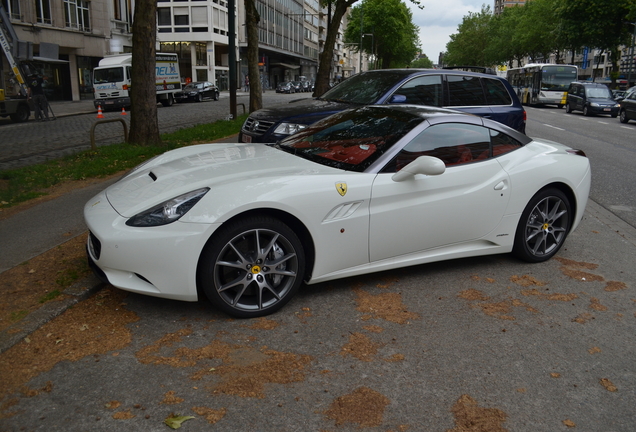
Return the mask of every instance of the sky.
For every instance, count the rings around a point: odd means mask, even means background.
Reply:
[[[437,63],[440,52],[446,51],[446,45],[450,40],[450,35],[457,33],[458,26],[469,12],[478,13],[484,4],[490,6],[491,10],[494,8],[494,0],[420,0],[420,4],[424,5],[424,9],[421,10],[409,0],[403,0],[412,12],[414,24],[420,27],[420,45],[424,54],[434,63]]]

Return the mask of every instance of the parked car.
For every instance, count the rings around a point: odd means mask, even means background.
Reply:
[[[196,301],[200,294],[208,297],[216,307],[236,317],[254,317],[273,313],[289,301],[302,283],[313,284],[330,280],[449,259],[510,252],[528,262],[543,262],[556,254],[584,214],[591,182],[590,165],[583,152],[552,142],[530,138],[498,122],[452,110],[410,105],[371,106],[341,112],[325,119],[275,145],[219,144],[194,145],[171,151],[146,162],[89,201],[83,210],[89,231],[87,248],[91,265],[102,279],[124,290],[177,300]]]
[[[627,91],[624,97],[620,102],[619,116],[621,123],[628,123],[629,120],[636,120],[636,87],[632,87],[629,91]]]
[[[293,86],[296,93],[299,93],[304,91],[303,88],[302,83],[299,81],[292,81],[291,84]]]
[[[624,98],[627,92],[626,90],[614,89],[615,90],[611,90],[614,100],[618,101],[618,102]]]
[[[199,82],[191,82],[184,86],[182,91],[176,94],[176,100],[180,102],[191,101],[200,102],[204,100],[219,100],[219,90],[213,83],[205,81]]]
[[[582,111],[585,116],[589,116],[599,114],[607,114],[614,118],[617,117],[619,110],[619,105],[614,99],[610,90],[606,85],[598,83],[584,82],[572,82],[568,88],[565,109],[567,113],[571,113],[576,110]]]
[[[525,133],[526,113],[514,91],[505,79],[488,74],[451,70],[419,69],[391,69],[364,72],[346,79],[317,98],[300,100],[263,109],[252,112],[242,127],[239,137],[240,142],[274,143],[323,118],[346,109],[363,105],[402,104],[425,105],[452,108],[493,119]]]
[[[279,83],[276,89],[277,94],[278,93],[295,93],[295,87],[293,86],[291,82],[283,82]]]
[[[313,91],[313,86],[312,82],[308,81],[301,81],[302,89],[303,92],[309,92]]]

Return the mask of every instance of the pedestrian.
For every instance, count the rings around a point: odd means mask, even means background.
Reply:
[[[245,92],[249,92],[249,77],[247,74],[245,77],[245,86],[244,90]]]
[[[43,78],[34,73],[29,75],[28,88],[28,99],[33,100],[36,121],[49,121],[48,110],[48,102],[44,93],[42,83],[43,85]]]

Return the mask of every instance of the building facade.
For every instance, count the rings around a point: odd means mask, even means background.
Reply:
[[[45,80],[44,86],[48,100],[77,100],[93,98],[91,79],[91,71],[105,55],[114,51],[121,52],[131,45],[130,29],[132,14],[130,3],[125,0],[31,0],[2,0],[2,4],[10,16],[11,24],[20,40],[31,44],[33,51],[33,59],[28,61],[29,68],[38,72]],[[16,94],[17,90],[12,83],[12,73],[8,67],[8,63],[3,55],[0,87],[4,89],[8,95]]]

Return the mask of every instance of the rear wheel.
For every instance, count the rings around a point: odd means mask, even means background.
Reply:
[[[174,101],[173,95],[172,94],[168,94],[168,97],[165,99],[161,99],[161,104],[165,107],[169,107],[173,105]]]
[[[629,119],[627,117],[626,111],[625,109],[621,109],[619,114],[620,122],[623,123],[628,123],[629,121]]]
[[[30,116],[30,108],[25,104],[21,104],[16,108],[16,112],[10,115],[11,120],[16,123],[24,122],[28,120]]]
[[[557,189],[550,188],[539,192],[532,198],[524,210],[521,217],[516,231],[513,254],[524,261],[533,262],[541,262],[549,259],[556,254],[563,244],[570,230],[571,218],[571,206],[569,200],[564,193]]]
[[[284,223],[276,219],[268,217],[250,217],[233,223],[221,229],[206,247],[199,262],[198,277],[199,285],[213,304],[228,314],[240,318],[247,318],[268,315],[283,307],[295,294],[303,280],[305,265],[305,257],[301,242],[293,231]]]

